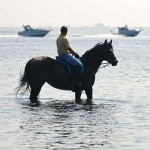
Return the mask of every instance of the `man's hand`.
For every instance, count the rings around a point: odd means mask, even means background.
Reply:
[[[67,49],[69,50],[69,51],[73,56],[74,54],[75,58],[79,58],[81,57],[77,54],[79,53],[76,53],[71,47]]]
[[[75,58],[80,58],[80,56],[76,53],[74,54]]]

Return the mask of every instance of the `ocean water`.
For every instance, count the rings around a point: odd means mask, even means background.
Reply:
[[[113,41],[114,52],[119,62],[117,66],[114,67],[110,65],[105,68],[101,68],[96,75],[96,79],[93,88],[93,105],[84,105],[86,98],[84,91],[82,95],[83,104],[79,105],[74,102],[74,93],[69,91],[64,91],[55,89],[47,84],[44,85],[40,94],[39,98],[41,105],[37,107],[30,106],[28,96],[17,98],[15,95],[15,88],[18,86],[20,74],[24,69],[24,67],[28,60],[36,56],[49,56],[53,58],[57,55],[55,43],[57,36],[51,36],[51,35],[41,38],[25,38],[14,35],[1,35],[0,39],[0,109],[0,150],[42,150],[46,149],[55,150],[97,150],[101,149],[114,150],[148,150],[150,146],[150,62],[150,36],[138,36],[133,38],[108,35],[86,36],[71,36],[69,37],[72,47],[81,55],[85,53],[85,51],[91,48],[99,42],[103,42],[106,38]]]

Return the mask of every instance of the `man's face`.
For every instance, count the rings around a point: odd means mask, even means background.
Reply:
[[[68,30],[65,32],[64,33],[66,36],[67,34]]]

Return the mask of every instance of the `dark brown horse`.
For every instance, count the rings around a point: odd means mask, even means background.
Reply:
[[[43,57],[37,57],[30,60],[28,62],[25,67],[25,70],[23,75],[20,80],[20,84],[18,88],[17,89],[17,93],[21,90],[22,92],[29,91],[30,93],[30,101],[35,103],[39,101],[37,101],[37,97],[39,94],[41,89],[45,82],[58,89],[65,90],[71,90],[69,87],[71,80],[71,76],[68,72],[68,71],[64,65],[54,59],[47,57],[41,56]],[[81,84],[75,91],[75,99],[78,103],[82,100],[80,99],[83,89],[86,93],[87,97],[87,103],[91,103],[92,101],[92,87],[95,81],[95,75],[99,68],[102,63],[103,60],[105,60],[112,64],[112,66],[116,66],[118,62],[114,54],[114,53],[112,45],[112,40],[108,43],[106,39],[104,43],[99,43],[96,45],[91,49],[87,51],[83,55],[80,59],[84,65],[84,71],[80,78]]]

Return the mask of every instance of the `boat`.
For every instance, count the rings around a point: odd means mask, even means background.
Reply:
[[[41,28],[33,29],[30,25],[26,25],[22,27],[25,29],[23,31],[19,31],[18,34],[18,35],[26,37],[42,37],[46,35],[51,31],[47,29],[39,29]]]
[[[118,31],[119,32],[115,33],[111,31],[113,30],[109,31],[113,34],[121,35],[125,36],[129,37],[127,36],[132,37],[137,36],[141,31],[143,29],[129,29],[127,25],[123,26],[125,27],[118,27]]]

